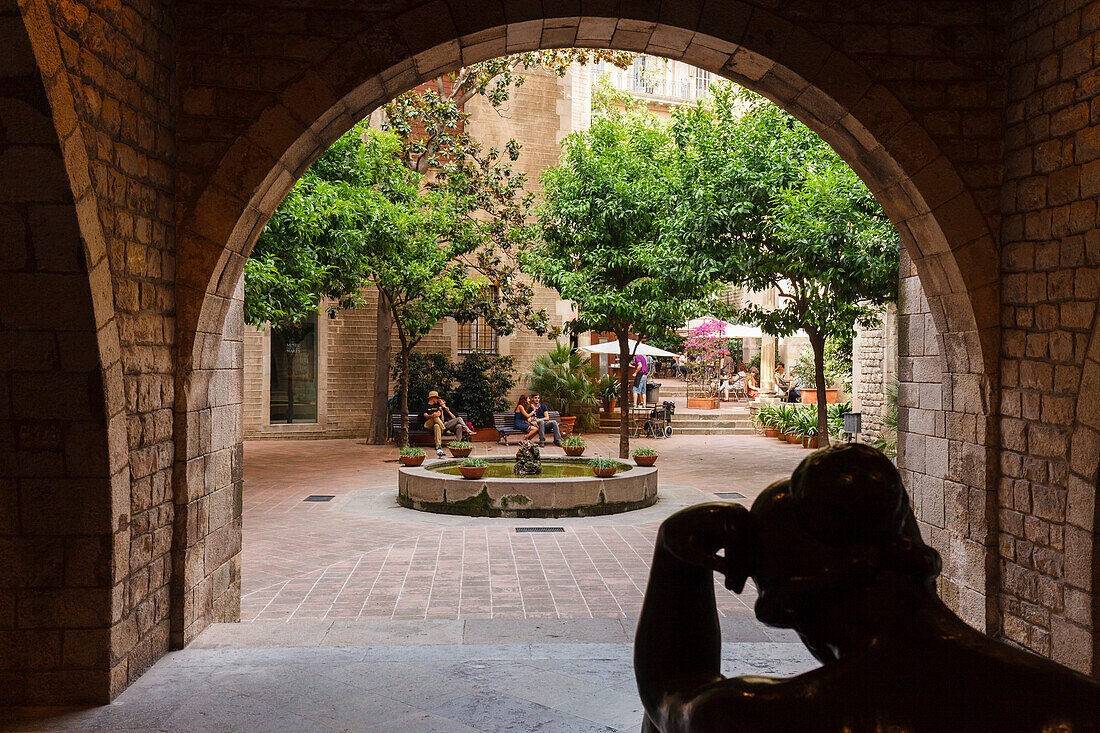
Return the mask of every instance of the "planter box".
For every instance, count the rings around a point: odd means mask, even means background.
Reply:
[[[805,404],[816,404],[817,400],[817,389],[801,389],[801,402]],[[836,403],[838,398],[838,389],[826,389],[826,403]]]
[[[690,409],[718,409],[720,404],[719,398],[711,398],[689,397],[687,399],[687,407]]]

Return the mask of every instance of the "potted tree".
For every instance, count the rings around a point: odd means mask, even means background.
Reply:
[[[400,451],[400,461],[403,465],[413,467],[421,465],[425,459],[425,452],[420,448],[412,446],[403,446]]]
[[[695,367],[687,374],[688,390],[687,407],[697,409],[717,409],[719,405],[720,364],[723,358],[729,356],[728,340],[724,338],[724,323],[715,319],[705,321],[693,330],[684,345],[684,353],[690,358],[694,358]]]
[[[615,475],[618,466],[618,462],[612,459],[605,457],[593,457],[589,462],[595,476],[601,478],[609,478]]]
[[[488,464],[484,459],[474,458],[465,458],[459,465],[459,469],[464,479],[479,479],[483,477]]]
[[[447,444],[447,446],[454,458],[465,458],[469,456],[473,449],[473,444],[466,441],[452,441]]]
[[[633,457],[637,465],[648,467],[653,466],[657,460],[659,453],[651,448],[638,448],[633,451]]]
[[[603,408],[608,414],[613,413],[616,409],[620,386],[618,381],[611,375],[606,375],[597,381],[596,390],[598,395],[602,402]]]
[[[578,435],[573,434],[563,437],[562,444],[565,454],[574,457],[581,456],[584,452],[587,446],[586,441]]]

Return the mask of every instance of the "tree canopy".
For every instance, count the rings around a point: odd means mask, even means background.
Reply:
[[[626,414],[628,407],[628,334],[644,337],[669,333],[700,311],[700,305],[715,289],[714,269],[687,241],[669,235],[665,223],[680,177],[676,147],[665,125],[644,112],[610,110],[597,116],[589,130],[576,132],[565,138],[561,163],[543,172],[544,202],[539,211],[542,240],[525,253],[524,268],[545,285],[555,288],[563,299],[576,303],[578,314],[565,326],[573,332],[599,331],[615,333],[620,343],[620,363],[622,367],[620,455],[625,458],[629,449]]]
[[[825,435],[824,342],[827,335],[844,336],[856,322],[868,323],[876,316],[876,307],[896,299],[899,236],[865,185],[823,140],[780,108],[753,94],[729,84],[713,84],[709,102],[678,110],[673,116],[674,134],[685,164],[674,228],[684,240],[698,243],[724,278],[756,291],[774,287],[780,298],[774,311],[751,304],[742,310],[742,317],[761,326],[765,331],[782,336],[804,329],[815,351],[820,435]]]

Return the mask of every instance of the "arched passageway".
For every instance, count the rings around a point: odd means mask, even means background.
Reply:
[[[112,446],[112,607],[109,636],[87,642],[106,698],[167,649],[166,618],[175,644],[185,644],[213,620],[234,618],[239,590],[240,506],[240,341],[231,324],[244,261],[268,216],[310,161],[360,117],[406,88],[463,64],[527,49],[578,46],[614,47],[679,58],[772,97],[823,136],[869,184],[902,234],[910,264],[904,313],[902,464],[924,529],[948,562],[943,594],[969,622],[1084,670],[1094,668],[1095,608],[1095,458],[1090,454],[1092,383],[1086,360],[1098,293],[1094,159],[1100,157],[1088,104],[1097,94],[1088,83],[1095,23],[1086,11],[1047,1],[1040,12],[1025,4],[946,2],[935,11],[912,4],[806,3],[774,10],[759,2],[484,2],[453,0],[389,6],[366,2],[340,9],[308,2],[258,8],[199,0],[108,7],[23,1],[21,25],[5,25],[5,33],[29,37],[43,78],[89,263],[99,365],[106,379]],[[59,674],[85,668],[61,658],[44,663]],[[114,319],[99,305],[113,300]],[[71,106],[57,101],[70,89]]]

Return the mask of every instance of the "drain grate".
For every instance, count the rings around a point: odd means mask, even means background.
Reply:
[[[740,493],[736,492],[715,492],[716,496],[723,499],[742,499],[747,498]]]
[[[535,533],[558,532],[565,532],[564,527],[549,526],[542,526],[540,527],[519,527],[515,528],[516,533]]]
[[[326,502],[330,501],[334,499],[334,495],[310,495],[303,500],[306,502]]]

